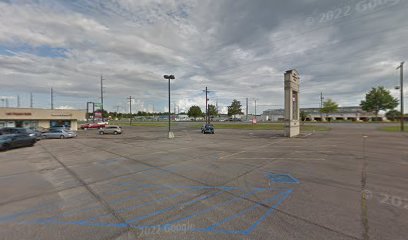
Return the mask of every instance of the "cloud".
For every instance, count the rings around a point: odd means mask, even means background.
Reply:
[[[127,97],[134,96],[136,109],[146,111],[167,110],[167,81],[163,78],[163,74],[174,74],[177,78],[171,82],[172,104],[176,104],[184,112],[192,105],[199,105],[204,109],[203,90],[208,87],[212,104],[218,103],[220,109],[225,109],[233,99],[239,99],[243,105],[246,99],[258,98],[259,110],[283,107],[283,75],[286,70],[296,68],[301,75],[301,105],[305,107],[318,107],[320,92],[342,105],[358,105],[361,99],[370,88],[379,85],[392,89],[398,82],[398,72],[394,69],[407,55],[408,49],[401,40],[408,37],[408,30],[404,21],[407,3],[400,1],[382,1],[383,5],[367,8],[357,7],[358,2],[344,1],[331,2],[320,0],[275,3],[268,0],[245,1],[241,0],[214,1],[166,0],[141,1],[119,0],[48,1],[0,1],[0,71],[1,95],[14,95],[32,92],[37,93],[39,104],[47,108],[49,88],[53,87],[57,96],[75,107],[83,107],[86,101],[100,102],[100,75],[104,76],[105,107],[110,111],[120,106],[121,111],[128,111]],[[340,18],[328,20],[327,14],[341,8]],[[344,9],[350,8],[350,14],[346,16]],[[321,16],[327,16],[323,22]]]

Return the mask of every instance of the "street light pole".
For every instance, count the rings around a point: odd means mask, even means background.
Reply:
[[[403,70],[404,62],[401,62],[400,66],[397,67],[397,69],[400,69],[400,103],[401,111],[400,109],[401,114],[400,121],[400,128],[401,132],[404,132],[404,98],[403,93],[404,89],[403,84]]]
[[[206,123],[209,124],[209,119],[208,104],[208,91],[207,86],[205,90],[206,94]]]
[[[133,125],[132,124],[132,118],[133,120],[132,111],[132,101],[133,99],[130,95],[128,99],[129,99],[129,111],[130,113],[129,126]]]
[[[174,75],[164,75],[164,78],[167,79],[168,79],[168,138],[174,138],[174,134],[171,131],[171,106],[170,89],[170,80],[171,80],[175,79]]]

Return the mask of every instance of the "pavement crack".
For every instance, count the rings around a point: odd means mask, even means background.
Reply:
[[[87,183],[78,176],[80,175],[77,174],[72,170],[68,167],[61,161],[51,152],[45,147],[43,145],[39,145],[56,161],[72,176],[79,182],[80,182],[83,187],[101,204],[102,204],[109,213],[121,223],[127,224],[126,225],[126,229],[131,232],[133,228],[127,223],[125,219],[115,212],[115,211],[105,200],[89,187]]]

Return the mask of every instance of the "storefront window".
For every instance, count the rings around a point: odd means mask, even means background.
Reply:
[[[50,123],[50,127],[65,127],[70,128],[71,126],[71,121],[69,120],[51,120]]]

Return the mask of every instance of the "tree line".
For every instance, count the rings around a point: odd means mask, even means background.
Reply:
[[[399,103],[398,99],[392,97],[390,91],[381,86],[373,88],[366,94],[365,99],[361,101],[360,105],[365,112],[373,112],[377,118],[380,111],[388,111],[385,116],[391,120],[395,120],[401,117],[401,113],[397,110],[395,110]],[[140,116],[144,117],[163,116],[167,116],[169,112],[161,112],[153,113],[141,111],[132,114],[128,113],[110,112],[103,110],[103,117],[106,118],[109,116],[114,117],[119,119],[124,118],[136,117]],[[338,104],[330,98],[323,102],[322,108],[320,110],[322,114],[326,114],[326,116],[338,112]],[[241,102],[235,99],[234,99],[228,107],[228,116],[243,114]],[[206,112],[196,105],[192,105],[186,113],[179,113],[182,114],[187,114],[191,118],[205,117]],[[210,118],[219,116],[219,111],[215,105],[209,104],[208,107],[208,114]],[[307,113],[301,111],[301,119],[304,120],[308,117]],[[93,116],[92,112],[87,114],[89,117]]]
[[[228,108],[228,116],[238,115],[239,114],[243,114],[242,110],[242,106],[239,100],[234,99],[231,104]],[[206,113],[205,111],[203,112],[199,106],[194,105],[190,107],[187,113],[188,116],[193,118],[195,119],[199,117],[205,117]],[[219,114],[217,107],[214,105],[209,104],[208,107],[208,114],[210,118],[216,117],[220,115]]]
[[[401,112],[395,109],[399,103],[398,99],[394,98],[391,94],[389,90],[385,89],[382,85],[376,88],[373,88],[366,94],[365,99],[361,101],[360,105],[362,109],[367,112],[373,112],[377,118],[380,111],[388,111],[385,116],[390,120],[395,120],[401,117]],[[338,104],[331,99],[327,99],[324,103],[320,111],[327,116],[338,111]],[[308,117],[306,112],[302,112],[301,115],[302,120]]]

